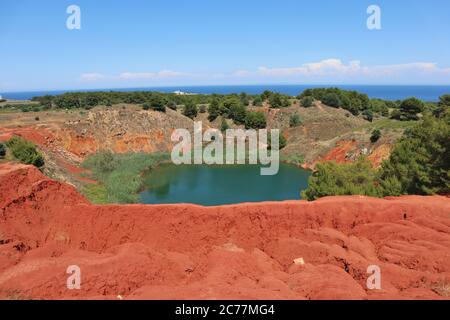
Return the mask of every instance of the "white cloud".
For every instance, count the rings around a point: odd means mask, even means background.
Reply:
[[[176,78],[180,77],[189,76],[189,74],[181,72],[168,70],[163,70],[159,72],[158,72],[157,76],[163,78]]]
[[[84,73],[79,77],[84,81],[96,81],[101,80],[106,78],[105,76],[99,73]]]
[[[188,80],[206,83],[211,83],[219,81],[259,82],[282,81],[315,81],[331,83],[336,82],[349,82],[356,81],[362,83],[376,82],[381,83],[388,83],[392,81],[399,83],[449,83],[450,68],[443,68],[432,62],[416,62],[400,64],[374,65],[364,65],[360,60],[353,60],[346,63],[336,57],[319,61],[306,63],[297,66],[289,67],[272,67],[262,66],[254,70],[239,70],[232,72],[217,72],[213,70],[209,73],[186,73],[178,71],[166,70],[155,72],[124,72],[117,75],[106,75],[98,73],[85,73],[80,76],[82,81],[137,82],[141,81],[150,82],[156,82],[181,80],[188,85]]]
[[[388,75],[405,73],[428,74],[439,74],[443,75],[448,74],[450,75],[450,68],[440,68],[436,63],[426,62],[416,62],[414,63],[399,64],[389,65],[373,66],[365,67],[361,69],[365,74],[378,75]]]
[[[306,63],[298,67],[278,68],[258,67],[257,73],[264,75],[275,76],[275,77],[282,76],[314,76],[321,75],[346,74],[353,73],[360,69],[360,61],[352,61],[346,66],[341,60],[337,59],[327,59],[318,62]]]
[[[322,61],[304,64],[298,67],[276,68],[260,67],[254,74],[277,77],[296,76],[365,76],[378,77],[390,75],[399,75],[407,73],[414,73],[419,74],[423,73],[441,75],[450,74],[450,68],[439,68],[436,63],[424,62],[419,62],[402,64],[363,66],[359,60],[350,61],[348,64],[343,63],[340,59],[328,59]]]

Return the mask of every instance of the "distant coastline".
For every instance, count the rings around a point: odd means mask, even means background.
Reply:
[[[388,100],[401,100],[413,96],[423,100],[432,102],[437,101],[441,95],[450,93],[450,85],[212,85],[210,86],[185,86],[151,87],[129,88],[106,88],[92,89],[37,91],[9,92],[0,92],[4,99],[21,100],[28,100],[35,96],[40,96],[48,94],[53,95],[61,94],[67,92],[98,91],[119,91],[123,92],[134,91],[155,91],[167,93],[180,92],[194,94],[227,94],[244,92],[248,94],[259,94],[266,90],[277,92],[294,96],[309,88],[326,87],[338,87],[345,90],[354,90],[362,93],[366,93],[370,98],[378,98]]]

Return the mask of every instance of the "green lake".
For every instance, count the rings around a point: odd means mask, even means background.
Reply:
[[[307,188],[308,177],[311,173],[296,166],[287,164],[281,164],[278,173],[272,176],[260,176],[260,165],[225,165],[221,166],[195,165],[185,165],[163,164],[149,171],[145,178],[145,190],[140,195],[141,202],[147,204],[158,204],[191,203],[209,206],[247,202],[294,200],[299,200],[301,191]]]

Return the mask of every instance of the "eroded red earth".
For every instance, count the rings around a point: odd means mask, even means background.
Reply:
[[[413,196],[385,199],[375,199],[364,197],[333,197],[314,202],[294,201],[275,203],[244,204],[219,207],[203,207],[191,205],[128,205],[94,206],[83,198],[72,186],[49,179],[33,167],[6,163],[0,165],[0,298],[19,299],[119,299],[383,299],[448,299],[450,279],[450,199],[438,196],[426,197]],[[81,290],[67,290],[67,268],[70,264],[81,267]],[[372,264],[381,268],[381,290],[367,290],[367,268]]]

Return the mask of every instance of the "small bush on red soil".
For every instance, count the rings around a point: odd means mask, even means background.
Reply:
[[[16,159],[25,164],[29,164],[33,165],[37,167],[42,167],[44,164],[44,158],[42,154],[38,151],[35,145],[31,142],[24,139],[20,137],[12,137],[6,144],[9,149],[10,149],[11,153]]]

